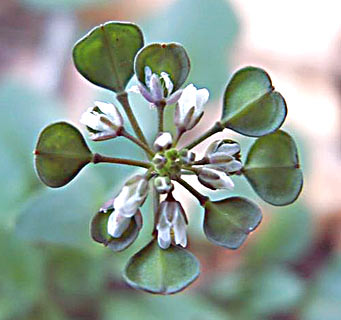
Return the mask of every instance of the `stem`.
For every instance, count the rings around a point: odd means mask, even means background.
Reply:
[[[120,102],[132,126],[134,131],[140,140],[146,145],[148,145],[147,141],[134,115],[130,105],[129,102],[127,92],[124,91],[116,95],[118,101]]]
[[[162,105],[157,106],[158,118],[158,132],[160,133],[164,131],[164,110],[165,106],[161,104]]]
[[[137,166],[149,169],[150,168],[150,164],[146,162],[137,160],[126,159],[122,158],[117,158],[104,156],[97,153],[96,152],[93,156],[92,161],[94,164],[101,163],[106,163],[121,164],[133,166]]]
[[[192,193],[193,196],[195,196],[201,205],[204,206],[205,204],[209,199],[209,198],[205,196],[200,193],[184,180],[180,178],[177,180],[175,180],[179,183],[191,193]]]
[[[206,139],[210,137],[212,135],[223,130],[225,128],[221,122],[219,121],[215,123],[213,127],[207,131],[202,135],[197,138],[191,143],[184,148],[190,149],[194,148],[196,146]]]
[[[123,128],[120,134],[120,135],[128,139],[133,142],[140,147],[151,157],[155,156],[154,155],[154,153],[150,148],[150,147],[138,139],[131,135],[124,129]]]

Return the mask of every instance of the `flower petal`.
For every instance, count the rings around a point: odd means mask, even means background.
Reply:
[[[124,232],[128,227],[130,223],[130,218],[122,217],[124,216],[120,215],[119,211],[113,211],[109,217],[107,225],[107,230],[108,234],[115,238],[119,238]]]
[[[168,73],[164,72],[161,72],[161,78],[164,80],[166,89],[167,89],[167,94],[168,96],[172,93],[174,85],[173,84],[173,83],[170,78]]]

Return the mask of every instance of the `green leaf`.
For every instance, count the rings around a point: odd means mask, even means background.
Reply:
[[[85,36],[77,42],[73,50],[73,55],[74,63],[78,71],[88,80],[98,86],[114,91],[118,93],[124,91],[127,84],[134,73],[133,66],[135,56],[138,50],[142,47],[144,42],[141,30],[135,24],[129,23],[113,22],[109,22],[93,29]]]
[[[281,206],[289,204],[295,201],[298,197],[302,189],[303,181],[303,175],[299,163],[296,145],[290,135],[283,131],[277,131],[275,133],[259,138],[250,148],[243,171],[245,176],[258,195],[265,201],[273,205]]]
[[[200,272],[198,260],[189,252],[184,249],[174,246],[171,247],[165,250],[160,248],[156,240],[153,240],[145,247],[130,259],[124,271],[124,277],[128,284],[135,288],[158,294],[172,294],[180,291],[184,289],[188,286],[198,277]]]
[[[59,122],[50,125],[43,129],[39,136],[35,152],[35,164],[38,175],[42,182],[49,186],[54,188],[64,186],[74,178],[82,168],[92,160],[92,154],[79,130],[70,124],[65,122]]]
[[[142,216],[139,210],[131,220],[128,229],[124,232],[120,238],[114,238],[110,236],[107,232],[107,225],[109,217],[113,210],[110,210],[106,212],[98,212],[91,221],[91,225],[90,229],[91,235],[94,241],[101,243],[106,246],[107,246],[115,252],[123,251],[127,248],[134,242],[138,235],[140,229],[140,225],[138,223],[138,218],[141,222]]]
[[[189,76],[188,82],[193,83],[200,88],[204,87],[208,89],[210,93],[210,99],[214,100],[221,97],[221,93],[225,88],[226,75],[230,73],[231,59],[229,59],[234,48],[234,42],[238,35],[238,20],[233,7],[228,0],[216,0],[212,1],[202,0],[187,0],[185,1],[172,1],[169,5],[160,7],[160,10],[156,10],[151,19],[145,19],[141,25],[151,42],[157,42],[161,40],[165,42],[177,42],[182,44],[190,56],[192,65],[197,67],[192,69]]]
[[[135,59],[135,72],[139,81],[145,84],[145,67],[147,66],[151,68],[152,72],[160,75],[162,72],[166,72],[170,77],[174,85],[174,91],[180,88],[186,80],[190,70],[190,60],[184,48],[180,44],[174,43],[162,44],[156,43],[147,46],[140,50]]]
[[[275,91],[269,76],[264,70],[253,67],[246,67],[236,72],[228,84],[224,95],[222,121],[224,126],[244,135],[256,137],[265,135],[275,131],[281,126],[285,119],[287,113],[287,109],[285,101],[281,94]]]
[[[239,197],[231,197],[223,200],[212,202],[208,201],[205,205],[204,231],[209,241],[217,245],[232,249],[236,249],[240,247],[246,239],[249,233],[255,229],[261,223],[262,216],[260,208],[248,199]]]

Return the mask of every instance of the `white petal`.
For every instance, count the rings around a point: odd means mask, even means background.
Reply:
[[[94,130],[100,131],[104,131],[108,129],[108,128],[105,124],[100,121],[100,116],[88,111],[84,112],[86,113],[83,113],[80,119],[80,122],[85,125],[89,127]]]
[[[154,100],[155,101],[159,101],[163,99],[163,89],[160,80],[159,76],[155,74],[152,74],[150,81],[150,92]]]
[[[193,84],[189,84],[191,85],[186,86],[182,93],[180,98],[178,101],[179,106],[180,110],[180,117],[183,119],[191,108],[196,105],[196,92],[197,90]]]
[[[239,152],[240,152],[240,148],[239,144],[235,143],[225,143],[218,147],[218,151],[220,152],[224,152],[227,155],[231,155],[231,156]]]
[[[182,94],[183,90],[180,89],[170,95],[166,100],[167,105],[175,104],[180,98]]]
[[[163,249],[166,249],[170,246],[171,242],[170,228],[157,228],[158,230],[158,242],[159,246]]]
[[[152,75],[152,71],[150,67],[148,66],[146,66],[144,70],[145,74],[145,83],[148,88],[150,87],[150,80]]]
[[[227,163],[225,168],[227,169],[224,169],[228,172],[233,172],[241,170],[243,166],[241,162],[236,160],[234,160],[232,161]]]
[[[182,247],[186,247],[187,244],[186,227],[185,221],[179,209],[176,215],[176,218],[173,224],[174,235],[174,239],[176,244],[180,244]]]
[[[209,98],[209,93],[207,89],[205,88],[197,90],[196,95],[196,105],[198,109],[199,111],[200,109],[200,114],[203,110],[203,106],[205,105]]]
[[[128,227],[130,223],[130,218],[123,217],[119,212],[119,211],[114,210],[109,217],[107,225],[107,230],[108,234],[115,238],[119,238],[124,232]]]
[[[231,178],[223,172],[221,172],[220,178],[217,183],[217,188],[222,189],[227,189],[232,190],[234,188],[234,184]]]
[[[168,73],[164,72],[161,72],[161,78],[164,80],[167,91],[168,96],[172,93],[173,89],[173,83],[170,78]]]
[[[106,103],[98,101],[96,101],[95,104],[101,111],[103,113],[106,115],[110,122],[114,123],[112,124],[118,127],[122,127],[123,123],[123,119],[121,115],[117,109],[114,105],[110,103]]]
[[[172,135],[168,132],[162,132],[157,138],[154,143],[154,148],[157,150],[164,150],[169,148],[172,144]]]

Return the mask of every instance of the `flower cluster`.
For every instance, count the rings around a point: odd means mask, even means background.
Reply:
[[[65,186],[88,164],[109,163],[135,166],[145,169],[126,181],[121,190],[102,206],[91,221],[91,235],[93,239],[116,252],[124,250],[136,240],[143,225],[141,209],[148,196],[152,197],[153,210],[146,210],[145,214],[153,213],[154,225],[150,242],[130,259],[124,271],[124,279],[133,287],[155,293],[170,294],[184,289],[198,277],[200,270],[198,260],[185,248],[188,244],[187,226],[188,220],[180,199],[175,199],[173,190],[180,185],[196,198],[204,211],[203,230],[208,240],[214,244],[231,249],[238,249],[261,221],[262,215],[259,206],[245,197],[228,195],[234,187],[234,176],[244,176],[255,192],[265,201],[276,206],[287,205],[295,201],[301,192],[303,180],[297,149],[293,138],[280,128],[287,114],[286,102],[280,93],[274,90],[270,77],[264,70],[254,67],[245,67],[236,72],[227,84],[222,101],[221,118],[210,128],[204,128],[199,136],[185,146],[180,147],[183,135],[194,128],[202,120],[209,97],[209,90],[190,84],[183,87],[190,71],[190,60],[185,49],[178,43],[144,45],[143,33],[134,23],[109,22],[95,28],[75,45],[73,52],[74,64],[81,75],[94,84],[114,92],[119,105],[98,101],[81,116],[80,122],[86,126],[93,141],[100,141],[122,137],[134,143],[145,151],[145,160],[127,159],[107,156],[91,151],[82,135],[76,127],[63,121],[49,125],[41,132],[34,152],[37,172],[43,183],[53,188]],[[152,107],[150,112],[158,112],[157,131],[151,144],[145,136],[129,100],[129,93],[139,93]],[[248,137],[256,137],[243,162],[240,155],[241,149],[237,142],[226,139],[213,141],[208,147],[203,157],[199,158],[193,151],[201,142],[224,129],[229,129]],[[196,176],[203,189],[225,190],[228,196],[214,202],[186,180],[187,175]],[[165,125],[165,109],[175,104],[172,122]],[[129,121],[134,133],[130,133],[121,114],[122,110]],[[128,83],[133,76],[138,80],[137,85],[127,90]]]
[[[153,144],[153,156],[150,167],[145,175],[135,175],[127,181],[118,195],[109,201],[110,205],[99,210],[106,213],[109,208],[113,211],[108,218],[107,229],[108,234],[114,238],[120,238],[128,228],[131,220],[143,204],[148,194],[150,180],[158,193],[167,195],[166,199],[160,203],[158,210],[156,228],[159,246],[163,249],[167,249],[171,243],[185,247],[187,246],[186,226],[187,218],[184,210],[180,202],[175,200],[172,194],[174,187],[174,181],[184,183],[181,175],[189,173],[196,174],[202,185],[213,190],[222,189],[233,189],[234,185],[231,176],[239,173],[242,168],[242,164],[240,160],[240,147],[238,143],[231,140],[222,140],[214,141],[208,148],[205,157],[195,162],[196,154],[185,148],[177,149],[177,142],[182,134],[191,129],[199,122],[204,113],[204,105],[208,102],[209,94],[207,89],[197,89],[192,83],[183,89],[172,93],[173,84],[168,74],[162,71],[159,77],[146,66],[146,80],[147,88],[140,82],[136,88],[147,101],[159,108],[161,103],[170,104],[177,101],[174,120],[177,130],[177,137],[175,141],[170,132],[159,132]],[[117,137],[123,126],[122,117],[114,105],[96,101],[95,107],[87,110],[81,117],[81,122],[86,125],[90,132],[90,137],[95,141]]]

